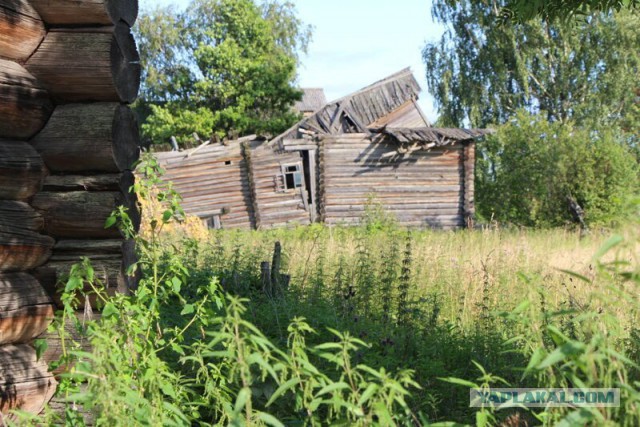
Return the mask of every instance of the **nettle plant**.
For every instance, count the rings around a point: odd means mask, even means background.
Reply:
[[[126,210],[120,209],[109,218],[104,226],[120,226],[125,236],[136,239],[139,260],[127,273],[142,275],[138,287],[128,295],[107,296],[89,260],[85,259],[73,267],[63,286],[62,307],[52,328],[62,339],[62,357],[52,366],[60,371],[56,401],[63,402],[64,412],[48,409],[39,418],[17,413],[19,425],[47,425],[63,423],[72,426],[96,425],[115,426],[123,425],[182,426],[193,425],[280,426],[293,423],[297,425],[323,425],[327,423],[349,425],[402,425],[420,423],[406,402],[410,390],[419,388],[408,370],[393,373],[356,363],[352,355],[369,347],[365,342],[332,329],[333,341],[315,346],[308,346],[305,338],[316,333],[303,318],[295,318],[288,328],[289,336],[285,348],[278,348],[255,326],[246,319],[247,301],[224,292],[215,276],[204,281],[192,279],[192,267],[186,264],[178,246],[162,243],[161,235],[168,224],[185,218],[177,194],[169,187],[159,187],[161,169],[151,156],[145,156],[138,166],[140,176],[133,190],[142,198],[154,196],[166,207],[159,218],[149,218],[149,232],[142,237],[135,234]],[[90,310],[89,300],[93,300],[101,313],[98,320],[82,320],[78,309]]]

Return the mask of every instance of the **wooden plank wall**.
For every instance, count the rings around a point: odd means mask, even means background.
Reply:
[[[386,211],[394,215],[402,225],[413,227],[430,227],[444,229],[453,229],[465,226],[464,209],[464,149],[463,144],[417,151],[403,157],[394,153],[396,145],[388,141],[374,143],[364,134],[346,134],[333,137],[325,137],[321,142],[320,164],[321,178],[321,219],[328,224],[354,224],[360,221],[370,196],[374,196],[376,201],[381,203]]]
[[[221,210],[225,212],[221,217],[222,228],[241,228],[248,229],[256,227],[246,160],[243,156],[240,144],[235,142],[227,146],[220,144],[206,146],[187,159],[187,152],[169,152],[156,154],[159,162],[166,172],[163,180],[174,182],[174,188],[183,198],[182,206],[186,213],[204,218],[212,216],[211,212]]]
[[[250,147],[250,165],[254,188],[255,203],[258,211],[258,228],[267,228],[299,224],[306,225],[310,223],[310,214],[305,209],[300,189],[281,191],[282,186],[281,165],[303,162],[299,152],[286,152],[278,151],[267,143],[253,143]]]

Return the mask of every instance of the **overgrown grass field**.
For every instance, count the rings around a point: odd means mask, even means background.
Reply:
[[[640,267],[637,225],[631,224],[618,230],[595,230],[586,235],[570,230],[464,230],[453,232],[401,229],[382,210],[372,205],[358,228],[314,226],[267,231],[205,230],[193,221],[177,223],[183,214],[170,188],[157,194],[162,209],[148,212],[145,230],[137,239],[143,280],[131,296],[103,297],[89,262],[76,266],[65,286],[64,305],[56,328],[67,342],[60,364],[68,366],[59,389],[59,398],[67,402],[63,419],[51,411],[44,418],[30,419],[35,424],[62,422],[68,425],[130,425],[415,425],[636,425],[640,424],[640,300]],[[621,388],[620,408],[479,409],[469,408],[469,387]],[[260,263],[271,260],[276,241],[283,249],[281,273],[290,276],[273,290],[264,286]],[[103,315],[99,322],[78,321],[79,293],[97,293]],[[61,325],[73,323],[94,347],[88,354]],[[148,197],[155,182],[151,180],[139,183],[138,194]],[[117,214],[126,232],[127,217]]]
[[[445,378],[459,378],[476,382],[483,375],[477,364],[515,387],[567,386],[551,369],[546,372],[525,372],[533,353],[539,351],[552,352],[555,336],[562,334],[566,339],[585,340],[600,332],[613,347],[636,353],[639,307],[628,302],[627,297],[637,292],[637,283],[612,282],[609,275],[602,274],[601,264],[615,260],[637,266],[637,244],[594,257],[611,235],[610,231],[595,231],[585,236],[578,231],[558,229],[553,230],[407,231],[375,219],[358,228],[330,228],[319,226],[261,232],[213,231],[206,239],[190,239],[181,251],[203,279],[212,275],[220,277],[227,291],[248,297],[248,318],[278,345],[286,345],[288,324],[296,317],[303,316],[318,333],[308,340],[311,345],[331,340],[328,328],[349,332],[372,346],[355,354],[358,361],[373,366],[383,366],[390,370],[412,369],[420,390],[414,390],[409,400],[412,410],[426,414],[429,420],[475,421],[474,412],[468,406],[468,388],[453,384]],[[283,269],[292,276],[289,287],[283,296],[269,297],[263,292],[260,277],[260,261],[270,261],[275,241],[281,242],[285,254]],[[632,228],[626,228],[621,235],[631,238]],[[531,415],[517,415],[536,424]],[[497,415],[503,421],[512,412]],[[556,334],[549,329],[550,324],[557,327]]]

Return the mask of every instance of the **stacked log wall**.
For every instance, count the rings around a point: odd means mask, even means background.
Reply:
[[[158,153],[157,158],[165,171],[164,180],[172,182],[175,190],[182,196],[182,206],[186,213],[205,219],[218,214],[223,228],[239,228],[250,229],[255,227],[255,217],[251,197],[247,163],[239,143],[234,142],[227,146],[218,143],[204,147],[196,152],[191,156],[185,152],[174,152]]]
[[[333,137],[328,137],[321,141],[321,217],[328,224],[357,224],[361,220],[369,201],[380,203],[385,211],[393,215],[400,224],[411,227],[431,227],[443,229],[461,228],[465,225],[465,190],[464,144],[457,144],[418,151],[402,156],[397,151],[397,145],[387,140],[372,141],[366,134],[346,134]]]
[[[139,57],[130,28],[138,15],[137,1],[103,0],[0,0],[0,415],[16,408],[38,414],[54,393],[56,380],[44,361],[36,359],[32,341],[43,334],[52,320],[58,294],[56,284],[69,273],[70,266],[85,256],[92,261],[98,276],[111,292],[125,292],[136,285],[137,276],[127,276],[127,267],[135,261],[134,247],[115,229],[104,230],[104,222],[115,208],[126,206],[135,226],[139,225],[139,213],[135,196],[128,191],[134,181],[131,170],[139,152],[138,127],[128,104],[136,98],[140,80]]]
[[[254,143],[250,148],[250,160],[249,164],[253,187],[253,196],[259,220],[258,228],[269,228],[294,225],[310,225],[310,215],[304,202],[302,194],[303,188],[285,190],[282,173],[282,166],[302,163],[302,158],[299,152],[290,152],[280,151],[267,143]]]

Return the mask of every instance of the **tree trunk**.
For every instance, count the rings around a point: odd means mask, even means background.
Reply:
[[[41,211],[45,219],[45,229],[47,234],[59,238],[121,238],[121,233],[117,227],[105,228],[105,222],[112,212],[120,206],[126,206],[137,232],[140,224],[140,216],[135,197],[118,192],[83,192],[65,192],[67,193],[43,192],[36,194],[32,201],[32,205],[36,210]]]
[[[54,318],[54,309],[53,302],[47,292],[34,277],[24,273],[0,274],[0,345],[20,343],[27,343],[44,332]]]
[[[52,374],[48,372],[48,368],[44,361],[38,361],[35,350],[28,345],[7,345],[0,348],[0,413],[5,414],[14,408],[34,414],[39,414],[53,395],[57,384]]]
[[[53,109],[48,93],[38,81],[26,69],[14,62],[0,59],[0,136],[7,138],[29,139],[43,128]]]
[[[138,14],[138,0],[79,0],[74,1],[64,0],[31,0],[32,5],[40,14],[46,23],[53,26],[62,25],[112,25],[117,23],[122,20],[131,27],[134,25]]]
[[[44,173],[44,163],[34,148],[27,143],[14,141],[0,140],[0,199],[19,200],[26,199],[30,197],[40,190]]]
[[[34,138],[33,143],[51,172],[118,172],[132,168],[139,155],[139,134],[136,120],[133,113],[128,107],[115,103],[97,103],[88,105],[82,104],[61,105],[57,107],[44,129]]]
[[[27,0],[4,0],[0,6],[0,57],[4,57],[22,62],[26,60],[36,49],[44,37],[46,33],[43,22],[36,11]]]
[[[97,101],[116,101],[130,103],[134,101],[137,95],[140,83],[140,60],[133,37],[128,26],[121,22],[112,27],[69,29],[56,29],[49,32],[42,43],[26,64],[26,68],[37,77],[57,100],[70,102]]]

